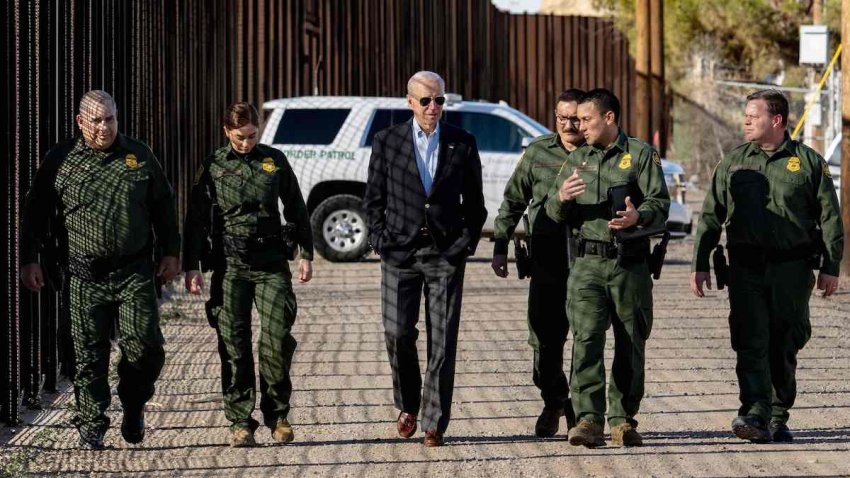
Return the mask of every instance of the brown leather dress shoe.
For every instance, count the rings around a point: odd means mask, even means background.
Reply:
[[[410,414],[405,412],[401,412],[398,417],[397,422],[397,428],[399,436],[403,438],[410,438],[417,431],[417,419],[415,414]]]
[[[444,441],[443,434],[435,431],[436,430],[428,430],[425,435],[424,442],[423,442],[426,447],[438,447],[444,445]]]

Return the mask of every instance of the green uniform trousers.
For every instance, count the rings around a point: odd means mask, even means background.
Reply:
[[[644,391],[644,346],[652,327],[652,281],[645,261],[634,261],[618,264],[618,260],[592,255],[586,255],[577,259],[570,273],[567,296],[568,316],[574,335],[571,388],[572,402],[577,418],[603,425],[605,413],[605,367],[603,354],[608,326],[613,325],[615,345],[611,374],[608,390],[608,422],[611,427],[626,422],[637,425],[633,417],[637,414]]]
[[[738,378],[741,404],[739,416],[757,416],[766,421],[773,419],[786,422],[796,397],[796,353],[805,346],[811,335],[811,327],[809,313],[809,300],[815,281],[812,271],[806,260],[761,264],[743,263],[735,258],[730,250],[729,298],[730,302],[729,322],[732,347],[737,354],[736,374]]]
[[[567,279],[569,274],[566,237],[562,235],[539,235],[532,238],[531,277],[529,287],[528,308],[529,344],[534,352],[533,373],[533,382],[540,391],[546,408],[557,409],[569,407],[568,381],[563,369],[563,353],[569,327],[566,309]]]
[[[211,299],[207,309],[212,315],[211,324],[216,327],[219,340],[219,353],[222,365],[221,381],[226,418],[232,423],[232,428],[248,426],[255,430],[259,423],[251,417],[256,401],[256,378],[252,348],[252,306],[256,305],[260,321],[258,352],[261,397],[260,407],[265,425],[272,427],[278,418],[286,418],[289,412],[292,389],[290,370],[297,342],[290,333],[296,317],[297,305],[291,282],[291,274],[286,263],[276,270],[252,270],[243,266],[235,266],[229,261],[223,273],[215,272],[211,281]],[[219,292],[221,299],[220,307],[216,303]]]
[[[108,381],[109,360],[113,327],[117,320],[119,344],[121,356],[117,369],[119,380],[117,392],[124,409],[141,409],[154,393],[154,385],[164,363],[164,340],[160,329],[157,298],[153,280],[153,263],[143,258],[108,275],[105,280],[98,282],[85,281],[73,275],[69,275],[69,293],[71,317],[71,330],[75,361],[74,385],[77,402],[77,414],[73,421],[84,434],[107,430],[111,422],[105,413],[111,401],[110,387]]]

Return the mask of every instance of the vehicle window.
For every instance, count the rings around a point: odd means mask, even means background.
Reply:
[[[351,109],[286,109],[275,133],[274,144],[296,144],[327,145],[333,142]]]
[[[522,152],[522,138],[528,135],[524,130],[507,119],[487,113],[452,111],[446,111],[444,115],[444,121],[464,129],[475,136],[480,151],[499,152]],[[404,122],[410,119],[412,115],[412,111],[408,109],[377,109],[374,114],[363,145],[369,148],[376,133],[390,126]]]
[[[469,132],[475,136],[479,151],[500,152],[522,152],[522,138],[528,135],[519,126],[504,118],[488,113],[457,111],[448,111],[444,114],[446,122],[459,127]]]
[[[373,139],[376,133],[390,126],[408,121],[412,116],[412,111],[408,109],[376,109],[374,114],[364,142],[364,146],[371,147]]]

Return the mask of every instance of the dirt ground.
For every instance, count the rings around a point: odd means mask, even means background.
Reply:
[[[176,294],[162,308],[171,318],[165,327],[167,362],[147,413],[148,436],[142,446],[124,444],[117,429],[121,417],[115,399],[111,413],[113,427],[107,435],[108,450],[97,452],[76,450],[77,434],[68,422],[73,396],[66,382],[61,392],[44,397],[42,410],[26,412],[24,427],[0,429],[0,475],[231,476],[583,476],[817,476],[850,474],[850,303],[846,283],[836,298],[811,300],[813,338],[799,356],[797,401],[790,424],[797,432],[794,444],[749,444],[736,439],[729,430],[738,405],[734,355],[729,344],[726,293],[713,291],[701,301],[693,297],[687,285],[692,241],[687,239],[672,244],[661,280],[654,283],[655,321],[647,347],[646,395],[638,419],[645,438],[645,447],[588,449],[568,445],[563,428],[553,439],[535,439],[532,428],[543,405],[531,380],[531,357],[525,320],[528,281],[517,281],[514,268],[509,279],[496,279],[489,266],[490,243],[484,242],[467,268],[452,419],[445,448],[427,449],[421,445],[422,432],[409,441],[395,437],[390,372],[385,353],[380,316],[379,263],[374,260],[351,264],[316,263],[313,283],[295,286],[299,304],[295,335],[299,343],[292,373],[295,390],[291,418],[297,441],[287,446],[272,446],[267,428],[256,432],[260,447],[234,450],[227,446],[227,424],[220,405],[218,357],[214,332],[203,317],[202,299]]]

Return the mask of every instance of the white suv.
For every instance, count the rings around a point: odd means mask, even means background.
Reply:
[[[361,201],[365,190],[372,140],[377,132],[391,125],[407,121],[412,115],[404,98],[372,97],[339,97],[316,96],[273,100],[263,104],[267,116],[261,142],[279,149],[285,153],[297,177],[310,214],[316,251],[330,261],[351,261],[361,259],[368,250],[368,233]],[[495,218],[503,198],[504,188],[522,154],[523,147],[533,138],[550,132],[546,127],[503,102],[495,103],[462,100],[458,95],[448,94],[443,119],[468,131],[476,137],[481,158],[484,194],[488,217],[484,227],[483,235],[491,235]]]

